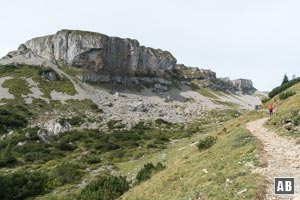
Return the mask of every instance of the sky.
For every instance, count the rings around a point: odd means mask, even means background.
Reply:
[[[170,51],[176,58],[178,63],[182,63],[188,66],[195,66],[215,71],[218,77],[230,77],[231,79],[244,78],[252,80],[256,88],[262,91],[268,91],[281,83],[284,75],[287,74],[290,78],[294,75],[300,75],[296,69],[300,64],[300,0],[294,0],[171,0],[83,0],[0,0],[0,58],[8,52],[16,49],[19,45],[34,37],[53,34],[62,29],[70,29],[94,31],[113,36],[137,39],[143,45]]]

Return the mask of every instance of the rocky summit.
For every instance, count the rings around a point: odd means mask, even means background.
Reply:
[[[32,39],[19,46],[18,50],[10,52],[2,59],[9,60],[13,58],[22,56],[27,58],[36,57],[40,58],[59,66],[72,68],[76,68],[82,70],[77,75],[83,82],[106,83],[111,83],[136,84],[140,82],[149,83],[160,83],[164,85],[157,85],[157,88],[162,89],[167,85],[171,85],[174,81],[174,78],[181,81],[200,80],[209,80],[205,84],[199,83],[201,87],[209,87],[213,89],[234,92],[253,93],[255,89],[252,84],[251,80],[239,79],[241,80],[231,81],[216,78],[216,73],[210,70],[200,69],[197,67],[188,67],[182,64],[177,64],[177,60],[170,52],[143,46],[141,46],[137,40],[112,37],[99,33],[74,30],[61,30],[55,34]]]

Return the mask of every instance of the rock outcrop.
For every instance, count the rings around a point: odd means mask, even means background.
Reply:
[[[239,91],[243,92],[244,93],[253,93],[257,90],[253,87],[253,84],[251,80],[247,79],[237,79],[232,81],[233,85],[239,89]]]
[[[198,80],[199,87],[209,87],[216,90],[247,93],[255,91],[251,80],[241,79],[232,81],[226,78],[222,79],[217,78],[216,73],[207,69],[201,69],[197,67],[188,67],[182,64],[177,64],[177,60],[170,52],[152,48],[141,46],[137,40],[131,39],[124,39],[116,37],[110,37],[100,33],[72,30],[61,30],[55,34],[32,39],[19,46],[18,50],[9,52],[0,63],[11,63],[6,60],[10,60],[14,63],[23,56],[26,60],[31,59],[30,65],[33,60],[39,60],[38,65],[49,65],[49,63],[65,67],[80,69],[77,75],[83,82],[106,83],[115,83],[126,84],[131,83],[135,84],[140,83],[153,83],[156,91],[166,91],[168,87],[173,84],[175,80],[183,83],[187,83],[193,80]],[[45,74],[51,80],[56,80],[55,74]]]
[[[99,82],[106,82],[111,81],[113,77],[120,77],[121,82],[129,80],[129,77],[154,77],[165,78],[169,76],[174,68],[177,62],[170,52],[141,46],[137,40],[129,39],[124,39],[116,37],[110,37],[106,35],[98,33],[82,31],[62,30],[53,35],[45,36],[32,39],[21,45],[17,51],[10,52],[5,58],[10,58],[23,52],[30,51],[36,55],[46,59],[57,65],[84,69],[84,72],[81,78],[86,81]]]

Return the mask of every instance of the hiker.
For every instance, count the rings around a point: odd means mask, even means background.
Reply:
[[[273,114],[273,107],[271,103],[268,107],[270,118]]]

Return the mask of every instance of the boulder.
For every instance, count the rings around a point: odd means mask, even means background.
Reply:
[[[56,72],[52,71],[46,71],[48,72],[44,72],[42,73],[42,77],[43,77],[51,81],[55,81],[59,80],[59,76]]]
[[[69,131],[71,129],[71,125],[67,122],[63,123],[65,124],[60,124],[60,123],[53,121],[55,120],[50,120],[42,125],[41,129],[39,130],[37,134],[41,141],[48,143],[54,140],[59,137],[62,133]]]

